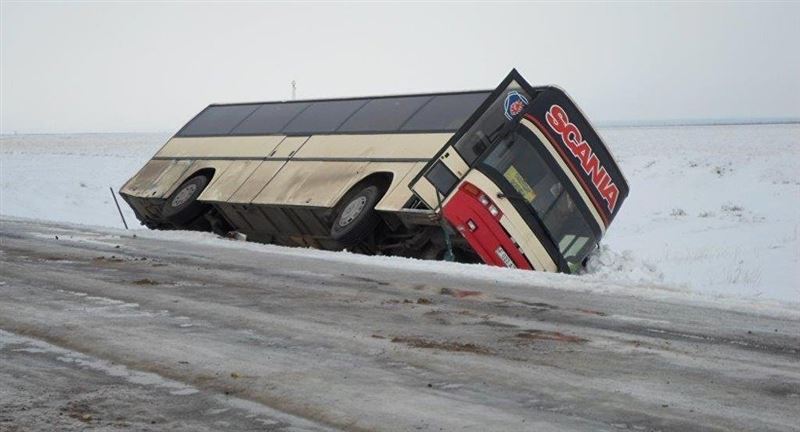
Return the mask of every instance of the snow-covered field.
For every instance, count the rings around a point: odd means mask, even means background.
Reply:
[[[595,281],[643,282],[714,296],[800,301],[800,124],[775,125],[609,128],[600,130],[630,182],[631,194],[603,242],[602,252],[590,264],[590,274],[578,277]],[[87,134],[83,135],[8,135],[0,137],[0,214],[93,225],[121,227],[121,223],[108,188],[118,189],[168,139],[168,134]],[[131,211],[121,202],[128,222],[137,225]]]

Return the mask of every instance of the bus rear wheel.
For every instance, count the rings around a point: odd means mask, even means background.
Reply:
[[[197,175],[187,180],[177,188],[167,200],[162,209],[162,217],[169,222],[180,227],[187,225],[205,213],[207,206],[203,203],[196,200],[208,184],[208,178],[203,175]]]
[[[350,192],[342,201],[331,228],[331,237],[339,243],[345,246],[355,246],[364,240],[374,231],[378,224],[379,218],[374,208],[380,197],[380,191],[377,185],[368,185]]]

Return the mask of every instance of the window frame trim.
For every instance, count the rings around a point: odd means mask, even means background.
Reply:
[[[401,131],[402,126],[409,122],[414,115],[418,113],[420,109],[430,103],[435,97],[430,95],[427,100],[418,107],[412,111],[410,115],[404,120],[394,129],[386,130],[382,133],[395,133]],[[363,132],[361,131],[342,131],[341,128],[361,111],[374,101],[379,100],[385,100],[391,98],[371,98],[355,112],[348,117],[344,122],[337,127],[336,132],[346,133]],[[400,99],[407,98],[424,97],[426,96],[396,96],[393,98]],[[377,131],[381,129],[372,129],[371,131]]]
[[[381,95],[375,96],[364,96],[337,98],[306,99],[254,102],[218,103],[211,103],[194,116],[179,129],[172,137],[177,138],[191,137],[196,138],[238,136],[294,136],[327,135],[386,134],[455,133],[459,129],[424,129],[402,130],[402,128],[418,111],[414,112],[404,123],[400,125],[397,131],[391,131],[371,130],[355,132],[342,132],[335,130],[320,132],[310,132],[306,131],[286,133],[282,131],[278,133],[262,133],[232,134],[233,129],[227,134],[184,135],[186,128],[212,107],[225,107],[245,105],[256,105],[256,109],[247,116],[251,115],[263,105],[298,103],[306,103],[310,104],[284,125],[284,129],[307,109],[315,103],[322,102],[333,102],[355,100],[364,100],[366,105],[370,100],[393,98],[416,97],[429,96],[431,99],[420,107],[420,110],[436,97],[440,96],[487,93],[487,97],[492,93],[491,89],[474,90],[422,93]],[[341,126],[344,122],[337,127]]]
[[[231,131],[228,135],[218,135],[221,136],[268,136],[272,135],[283,136],[279,131],[274,133],[270,133],[256,132],[244,134],[233,134],[233,131],[237,128],[249,118],[257,111],[269,104],[260,104],[257,109],[244,119],[235,127]],[[300,115],[312,105],[311,103],[308,103],[293,116],[281,127],[281,131],[297,117]],[[227,106],[225,105],[218,105],[221,106]],[[216,134],[211,136],[217,136]]]

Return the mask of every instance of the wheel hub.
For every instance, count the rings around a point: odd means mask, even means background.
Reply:
[[[338,223],[340,227],[344,227],[350,224],[354,220],[358,217],[358,216],[363,210],[367,202],[367,198],[363,196],[359,196],[350,202],[344,209],[342,213]]]
[[[172,202],[172,207],[179,207],[188,201],[194,194],[197,189],[197,185],[193,184],[189,184],[188,186],[179,191],[179,192],[175,197]]]

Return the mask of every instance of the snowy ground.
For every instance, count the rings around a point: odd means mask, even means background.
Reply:
[[[0,139],[0,214],[56,221],[64,221],[91,225],[121,227],[122,223],[108,188],[119,189],[169,138],[169,134],[81,134],[77,135],[3,135]],[[127,219],[134,227],[139,227],[133,213],[124,202],[120,202]]]
[[[767,299],[800,302],[800,165],[800,125],[709,126],[641,128],[609,128],[601,130],[630,182],[631,194],[605,238],[603,251],[591,265],[591,274],[578,277],[588,282],[639,282],[714,296]],[[0,143],[0,214],[101,226],[122,226],[107,187],[119,188],[168,139],[168,134],[91,134],[65,135],[2,136]],[[129,221],[134,221],[131,210],[123,208]]]

